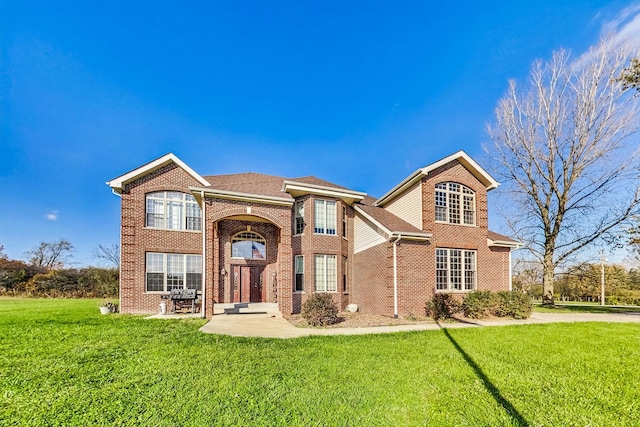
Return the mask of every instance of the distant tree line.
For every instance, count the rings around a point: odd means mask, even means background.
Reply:
[[[572,266],[554,277],[554,299],[561,301],[568,301],[599,302],[601,289],[601,265],[597,263],[589,263]],[[620,265],[605,265],[605,303],[611,305],[640,305],[640,269],[633,268],[627,269]],[[535,299],[542,299],[542,269],[534,264],[520,261],[516,266],[513,277],[513,289],[525,292]]]
[[[54,242],[42,242],[32,250],[25,253],[26,260],[17,260],[9,259],[3,251],[4,247],[0,243],[0,295],[45,297],[90,298],[109,298],[118,296],[119,286],[119,245],[108,246],[98,245],[92,252],[92,257],[107,266],[75,268],[66,267],[72,255],[73,245],[64,238]]]

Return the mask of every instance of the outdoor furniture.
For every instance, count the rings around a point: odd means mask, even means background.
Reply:
[[[169,298],[172,302],[172,312],[174,313],[178,311],[182,312],[182,310],[186,308],[190,310],[191,313],[195,313],[197,305],[196,306],[196,301],[198,297],[196,289],[174,289],[170,291]]]

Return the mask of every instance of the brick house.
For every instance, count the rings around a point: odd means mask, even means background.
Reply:
[[[121,259],[120,306],[123,313],[155,313],[163,295],[176,288],[195,288],[201,296],[204,316],[212,317],[214,304],[242,302],[275,302],[284,317],[300,312],[304,300],[315,292],[329,292],[342,310],[350,303],[358,304],[360,311],[391,316],[423,315],[425,302],[436,293],[464,294],[472,290],[509,290],[511,282],[511,250],[518,247],[518,242],[488,230],[487,192],[499,184],[462,150],[414,172],[379,199],[314,177],[285,178],[255,173],[201,176],[171,153],[107,182],[121,200]]]

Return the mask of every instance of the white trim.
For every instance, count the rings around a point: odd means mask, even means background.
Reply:
[[[288,198],[281,197],[267,196],[245,193],[213,189],[211,188],[189,187],[189,190],[193,193],[199,193],[204,192],[207,196],[220,198],[222,199],[235,200],[259,203],[280,205],[285,206],[292,206],[295,201]]]
[[[291,193],[293,191],[298,191],[303,193],[339,198],[350,204],[355,203],[353,202],[363,200],[367,193],[344,189],[338,189],[330,187],[284,180],[281,192]]]
[[[148,163],[105,183],[115,191],[121,193],[126,184],[140,177],[156,170],[173,162],[176,164],[200,183],[205,186],[211,185],[202,177],[172,153],[169,153]]]
[[[203,318],[206,318],[206,258],[206,220],[205,222],[206,214],[206,204],[204,201],[204,196],[205,195],[201,194],[202,198],[202,220],[201,224],[202,238],[202,289],[201,293],[202,297],[201,308],[201,313]]]
[[[423,176],[427,176],[433,171],[442,166],[452,161],[457,160],[468,170],[485,185],[487,191],[497,188],[500,184],[492,177],[477,163],[467,154],[461,150],[457,152],[425,167],[417,170],[402,181],[375,202],[373,206],[381,206],[392,200],[407,189],[411,185]]]
[[[389,239],[402,235],[403,239],[418,240],[428,240],[432,238],[432,233],[424,232],[415,232],[393,231],[390,230],[384,226],[370,215],[356,205],[352,206],[356,212],[360,214],[370,222],[376,226],[387,235]]]
[[[524,245],[520,242],[513,241],[493,240],[487,237],[487,245],[491,247],[507,247],[517,249],[523,246]]]

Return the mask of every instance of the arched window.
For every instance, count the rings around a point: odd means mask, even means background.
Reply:
[[[264,260],[266,259],[266,240],[257,233],[249,231],[245,231],[237,234],[232,237],[232,258],[238,258]]]
[[[475,193],[469,188],[461,184],[450,182],[436,184],[435,189],[435,221],[456,224],[475,225]]]
[[[201,230],[201,210],[193,196],[185,193],[172,191],[160,191],[146,194],[146,227],[175,230]]]

